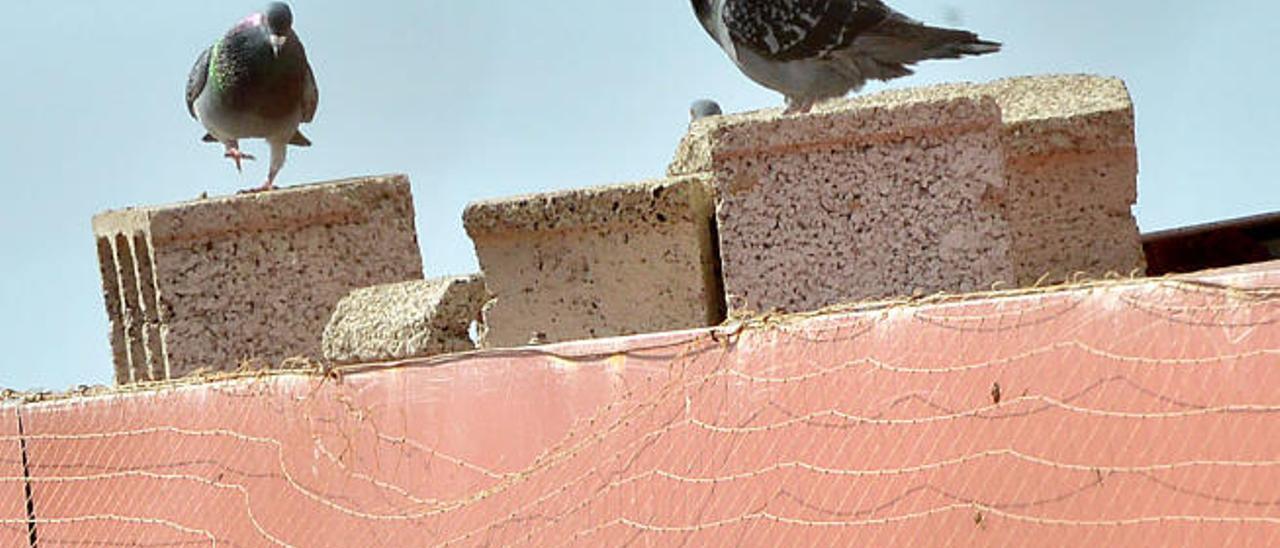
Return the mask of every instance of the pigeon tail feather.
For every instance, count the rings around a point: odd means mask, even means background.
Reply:
[[[1002,48],[1001,43],[983,40],[975,33],[968,31],[928,26],[905,18],[888,20],[854,42],[856,47],[881,62],[911,64],[928,59],[958,58],[967,55],[979,55],[997,52]]]
[[[855,39],[851,47],[841,51],[834,56],[842,62],[835,67],[852,80],[890,80],[913,74],[912,66],[924,60],[959,58],[968,55],[980,55],[999,51],[1001,47],[999,43],[982,40],[973,32],[927,26],[904,17],[887,21],[869,32]]]
[[[958,58],[967,55],[980,55],[998,52],[1003,47],[1000,43],[982,40],[974,33],[969,31],[923,26],[925,42],[924,53],[926,59]]]
[[[301,147],[307,147],[312,146],[312,142],[305,136],[303,135],[301,131],[296,131],[292,137],[288,142],[288,144]]]
[[[1002,47],[1002,43],[978,39],[973,42],[962,44],[961,53],[965,55],[980,55],[994,53],[1001,51]]]

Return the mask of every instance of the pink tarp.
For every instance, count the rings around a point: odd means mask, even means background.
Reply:
[[[1280,296],[1280,264],[1193,281],[1154,281],[796,318],[750,326],[587,342],[362,369],[337,378],[277,376],[27,406],[24,413],[41,546],[111,543],[253,546],[745,546],[1065,546],[1272,546],[1280,544]]]
[[[17,406],[0,407],[0,546],[29,546],[29,516],[27,511],[26,478],[23,470],[22,455],[17,410]]]

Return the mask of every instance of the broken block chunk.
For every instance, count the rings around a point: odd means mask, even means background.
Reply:
[[[474,350],[469,332],[487,298],[482,277],[477,275],[406,282],[377,286],[356,290],[338,304],[332,318],[324,331],[323,346],[326,359],[339,363],[375,362],[407,359]]]

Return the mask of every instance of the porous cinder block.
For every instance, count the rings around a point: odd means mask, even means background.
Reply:
[[[474,350],[475,345],[470,338],[470,329],[488,298],[481,275],[471,275],[382,285],[356,290],[339,302],[331,319],[324,331],[323,348],[326,359],[339,363],[375,362],[407,359]]]
[[[1125,274],[1144,268],[1140,236],[1130,208],[1136,200],[1137,163],[1132,104],[1121,80],[1090,76],[1042,76],[1017,78],[980,85],[956,84],[892,91],[821,105],[812,115],[780,117],[777,110],[703,119],[693,124],[668,171],[673,175],[708,172],[714,180],[725,288],[733,313],[775,310],[797,312],[845,302],[922,293],[975,291],[997,284],[1027,286],[1042,280],[1062,280],[1078,273],[1100,276],[1113,272]]]
[[[264,360],[272,364],[289,357],[320,357],[322,332],[337,302],[355,288],[422,278],[421,257],[414,228],[414,214],[408,178],[399,175],[353,179],[260,193],[101,213],[93,218],[118,383],[177,378],[199,370],[233,370],[245,360]]]
[[[482,202],[470,205],[464,213],[464,224],[474,243],[492,300],[485,306],[480,345],[488,348],[652,332],[717,324],[723,315],[712,223],[712,206],[705,178],[693,176],[632,184],[573,190]]]

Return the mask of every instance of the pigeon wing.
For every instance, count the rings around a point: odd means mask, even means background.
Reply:
[[[313,120],[318,107],[319,94],[318,89],[312,69],[309,63],[306,63],[306,72],[303,86],[302,105],[302,121],[309,123]]]
[[[819,57],[849,46],[859,35],[876,26],[895,13],[879,0],[727,0],[723,14],[724,23],[735,45],[748,48],[765,57],[782,62]]]
[[[204,50],[197,59],[189,75],[186,90],[186,104],[189,112],[193,119],[197,117],[194,108],[194,103],[203,91],[206,85],[209,72],[209,66],[212,47]]]

